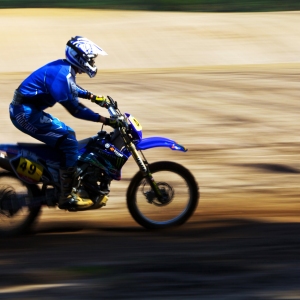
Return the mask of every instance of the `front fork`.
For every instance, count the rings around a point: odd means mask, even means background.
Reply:
[[[140,170],[144,176],[154,192],[157,199],[160,201],[162,200],[162,194],[159,188],[150,171],[148,162],[142,152],[141,151],[142,156],[140,156],[135,146],[131,141],[129,144],[129,147],[133,157],[137,164]]]

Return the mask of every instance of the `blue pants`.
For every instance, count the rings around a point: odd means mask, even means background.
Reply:
[[[47,113],[38,109],[33,105],[24,104],[18,105],[14,105],[10,104],[9,111],[11,120],[15,127],[21,131],[46,144],[61,152],[61,168],[67,168],[76,166],[78,155],[78,144],[74,130],[66,125],[58,119]]]

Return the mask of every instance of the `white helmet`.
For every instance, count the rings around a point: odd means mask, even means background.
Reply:
[[[65,51],[67,61],[71,64],[79,69],[79,70],[88,74],[90,78],[94,77],[97,72],[97,68],[95,64],[95,58],[99,55],[107,55],[107,53],[97,45],[88,39],[81,36],[76,36],[75,38],[71,38],[67,43]]]

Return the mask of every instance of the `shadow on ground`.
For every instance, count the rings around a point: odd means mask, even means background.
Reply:
[[[55,299],[63,295],[65,299],[143,299],[195,299],[199,297],[206,299],[286,299],[287,295],[299,296],[300,265],[299,240],[300,223],[268,223],[242,219],[224,219],[190,222],[181,227],[162,231],[149,231],[133,226],[125,227],[121,226],[112,227],[86,226],[82,223],[74,224],[50,225],[42,230],[33,232],[28,235],[1,241],[0,257],[1,269],[0,298],[5,295],[5,299]],[[24,286],[17,291],[11,288]]]

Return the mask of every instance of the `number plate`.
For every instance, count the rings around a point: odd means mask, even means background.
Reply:
[[[142,126],[141,125],[136,118],[131,115],[130,115],[128,119],[129,119],[134,128],[138,131],[141,131],[142,130]]]
[[[43,173],[43,167],[40,165],[29,160],[25,158],[21,157],[17,169],[17,173],[38,182],[40,179]]]

